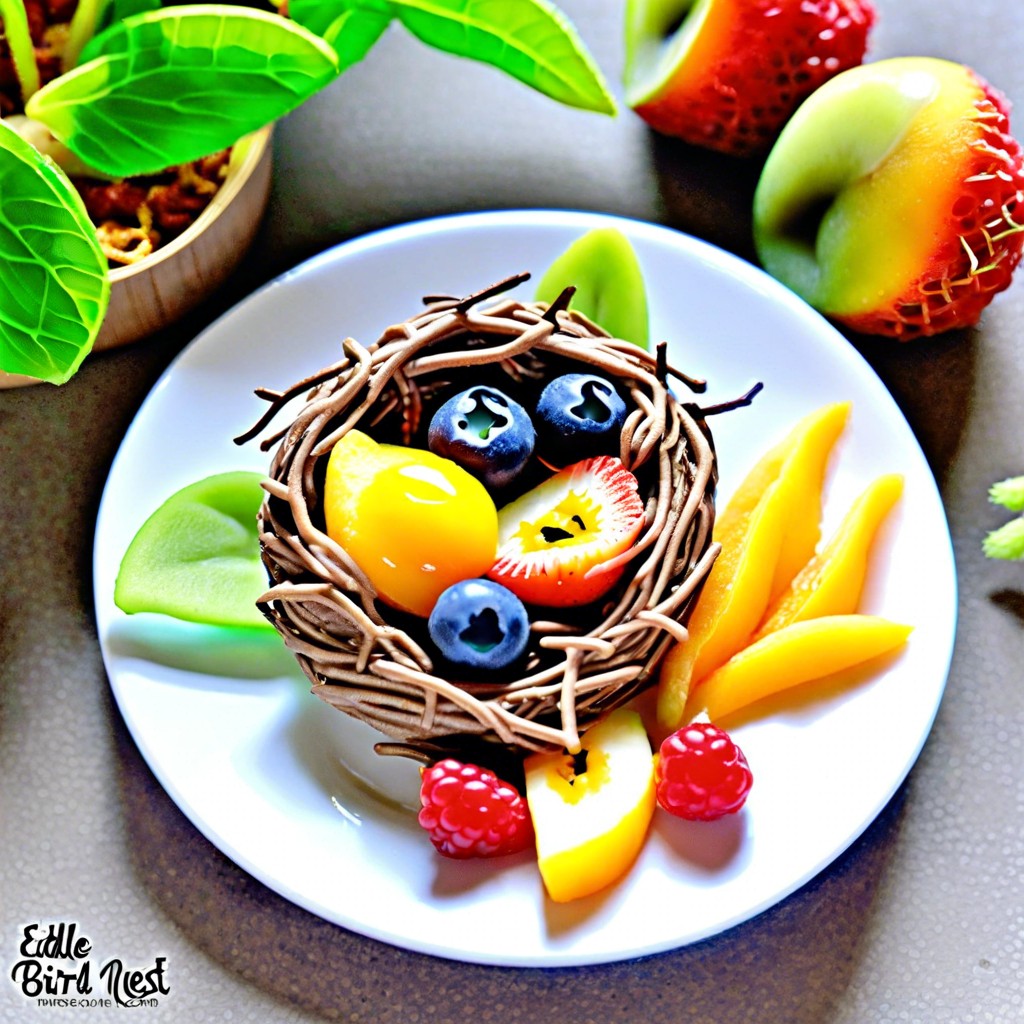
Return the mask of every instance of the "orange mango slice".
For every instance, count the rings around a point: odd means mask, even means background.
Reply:
[[[772,481],[752,512],[737,524],[737,532],[722,542],[722,549],[706,580],[688,626],[688,640],[671,648],[661,665],[657,703],[658,723],[670,733],[681,725],[691,683],[725,662],[740,648],[760,621],[769,599],[776,554],[781,543],[784,523],[783,504],[776,500],[778,481]]]
[[[699,680],[723,664],[747,642],[762,620],[770,602],[787,587],[791,579],[812,557],[820,539],[821,493],[829,456],[849,417],[850,402],[830,404],[803,418],[784,440],[764,455],[748,474],[716,521],[714,535],[722,550],[706,580],[688,626],[689,640],[670,649],[661,667],[657,706],[658,723],[670,732],[681,725],[692,680]]]
[[[768,634],[741,651],[707,677],[695,692],[686,712],[689,719],[703,710],[713,722],[762,699],[804,683],[811,682],[863,663],[896,649],[904,644],[912,628],[877,616],[851,614],[827,616],[797,622]]]
[[[767,634],[797,622],[817,617],[854,613],[858,609],[867,573],[870,554],[877,532],[903,491],[903,478],[898,474],[888,474],[875,479],[856,500],[825,547],[804,566],[770,608],[754,637],[755,641]]]

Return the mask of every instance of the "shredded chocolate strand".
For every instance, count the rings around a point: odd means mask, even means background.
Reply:
[[[419,315],[387,328],[368,349],[347,338],[343,361],[280,392],[260,389],[272,408],[242,439],[254,437],[290,400],[308,393],[292,424],[278,435],[260,519],[261,551],[272,582],[259,604],[298,660],[319,698],[391,736],[381,751],[423,759],[458,750],[467,738],[520,752],[556,748],[578,749],[580,732],[598,716],[628,700],[654,681],[658,662],[670,644],[684,641],[690,609],[718,550],[711,540],[717,467],[702,408],[676,401],[666,386],[670,376],[702,391],[705,382],[687,377],[669,365],[663,345],[654,354],[612,337],[575,311],[501,297],[483,309],[476,307],[523,280],[521,274],[462,299],[437,298]],[[407,630],[389,622],[390,610],[379,604],[366,576],[325,532],[320,507],[318,464],[349,429],[374,427],[398,433],[407,444],[417,433],[425,402],[456,374],[478,366],[505,372],[512,383],[548,376],[547,365],[568,365],[614,378],[630,396],[632,408],[623,427],[619,452],[624,465],[644,480],[645,523],[633,547],[604,568],[625,565],[623,578],[588,616],[548,609],[549,618],[531,622],[531,645],[518,678],[444,678],[430,655]]]

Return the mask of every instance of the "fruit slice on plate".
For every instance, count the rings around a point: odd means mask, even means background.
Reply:
[[[833,75],[862,61],[875,12],[869,0],[832,0],[826,3],[795,0],[628,0],[626,16],[626,101],[652,128],[694,144],[740,156],[766,150],[800,102]]]
[[[966,66],[937,58],[907,57],[874,62],[839,74],[808,99],[787,124],[765,163],[755,194],[753,217],[755,242],[763,267],[820,311],[857,331],[906,338],[973,324],[996,293],[1007,287],[1024,245],[1024,154],[1009,132],[1008,103]]]
[[[572,464],[502,508],[498,514],[498,555],[487,576],[507,587],[526,603],[559,607],[585,605],[606,593],[623,574],[624,564],[610,561],[630,548],[644,524],[644,505],[638,494],[637,480],[616,457],[600,456]]]
[[[898,474],[886,474],[874,480],[855,501],[830,540],[795,576],[787,589],[768,610],[753,639],[757,640],[767,634],[797,622],[816,617],[855,613],[858,609],[867,574],[873,543],[882,524],[902,493],[904,479]]]
[[[368,578],[382,602],[420,616],[428,617],[440,593],[455,582],[482,574],[493,561],[497,531],[496,509],[483,484],[454,462],[427,451],[380,443],[358,430],[349,430],[330,451],[324,487],[324,511],[328,536],[340,545]]]
[[[595,893],[622,877],[631,867],[644,842],[655,807],[654,764],[650,742],[638,713],[619,708],[585,733],[582,739],[583,753],[576,757],[558,752],[532,755],[525,762],[526,794],[536,838],[539,869],[549,896],[557,902],[565,902]]]
[[[913,627],[873,615],[851,614],[820,617],[797,622],[770,633],[745,648],[699,683],[690,696],[685,716],[691,718],[704,713],[714,722],[777,693],[820,680],[896,650],[906,642]]]
[[[821,494],[829,456],[846,423],[850,408],[848,403],[832,403],[804,417],[783,441],[766,453],[749,472],[715,523],[714,537],[722,546],[688,625],[689,640],[670,649],[660,671],[657,710],[659,725],[667,731],[676,730],[684,722],[684,711],[691,686],[732,657],[745,644],[761,622],[776,590],[782,593],[797,570],[811,558],[820,535]]]

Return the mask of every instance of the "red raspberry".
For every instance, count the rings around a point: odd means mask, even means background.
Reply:
[[[515,787],[502,781],[492,772],[473,764],[465,764],[448,757],[423,771],[420,792],[421,808],[417,820],[430,834],[431,842],[441,854],[454,858],[491,857],[514,853],[526,848],[533,842],[533,829],[526,802]]]
[[[738,811],[743,805],[752,784],[753,778],[744,755],[725,731],[708,722],[695,722],[680,729],[664,740],[661,745],[656,767],[656,791],[659,805],[674,815],[690,820],[710,821]]]

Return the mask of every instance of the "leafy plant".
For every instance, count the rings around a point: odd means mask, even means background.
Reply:
[[[106,262],[82,201],[65,171],[108,180],[152,173],[217,152],[292,111],[365,56],[393,21],[431,47],[492,65],[560,103],[602,113],[614,113],[614,105],[597,68],[567,18],[545,0],[291,0],[287,19],[276,12],[216,4],[187,4],[163,9],[158,0],[80,0],[69,27],[62,75],[42,86],[22,0],[0,0],[0,13],[27,118],[0,123],[0,369],[60,384],[71,378],[91,348],[101,326],[110,296]]]
[[[989,489],[989,499],[995,504],[1014,512],[1021,513],[1000,527],[989,532],[983,540],[983,552],[988,557],[1007,560],[1016,560],[1024,558],[1024,475],[997,482]]]

